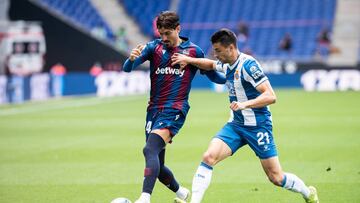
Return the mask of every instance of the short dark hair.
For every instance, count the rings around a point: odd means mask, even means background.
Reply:
[[[211,40],[212,44],[216,43],[220,43],[222,45],[226,46],[226,47],[232,44],[236,47],[237,47],[237,38],[234,32],[228,29],[224,28],[217,31],[211,36]]]
[[[177,26],[180,25],[179,20],[180,22],[179,16],[175,13],[177,12],[169,11],[162,11],[157,17],[156,25],[158,29],[164,28],[167,29],[176,29]]]

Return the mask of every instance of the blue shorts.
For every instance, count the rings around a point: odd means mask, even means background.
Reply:
[[[185,121],[186,116],[181,110],[169,108],[166,108],[162,109],[154,109],[150,110],[147,112],[145,128],[146,140],[150,134],[152,130],[159,129],[167,129],[169,130],[172,137],[176,135],[183,125]]]
[[[245,145],[248,144],[255,153],[260,159],[266,159],[272,157],[277,156],[277,152],[276,147],[272,133],[272,125],[260,126],[240,126],[233,123],[227,123],[217,134],[215,137],[220,139],[226,143],[231,149],[233,154],[240,148]]]

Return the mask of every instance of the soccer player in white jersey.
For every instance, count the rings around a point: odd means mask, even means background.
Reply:
[[[258,157],[263,168],[270,181],[275,185],[301,194],[306,202],[315,203],[319,202],[316,189],[312,186],[306,186],[302,180],[294,174],[283,171],[280,164],[272,132],[272,120],[268,105],[275,103],[276,96],[268,79],[265,75],[259,63],[251,56],[239,52],[236,42],[237,42],[236,35],[231,31],[227,29],[221,29],[212,35],[211,40],[215,56],[219,61],[201,58],[194,58],[180,54],[175,54],[172,58],[173,64],[191,64],[205,70],[216,70],[226,74],[226,84],[229,90],[229,94],[231,114],[230,119],[211,141],[206,152],[204,153],[202,161],[193,178],[191,203],[200,203],[206,190],[210,184],[213,168],[219,162],[232,155],[241,147],[248,144]],[[184,202],[176,198],[174,202]]]

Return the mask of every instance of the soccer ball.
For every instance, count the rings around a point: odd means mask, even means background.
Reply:
[[[112,199],[111,203],[131,203],[131,201],[129,199],[125,198],[117,198],[113,200]]]

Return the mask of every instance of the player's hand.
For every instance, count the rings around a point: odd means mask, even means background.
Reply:
[[[237,102],[233,101],[230,105],[230,107],[233,111],[237,111],[246,109],[246,107],[243,103],[239,102]]]
[[[141,44],[139,44],[138,46],[131,51],[129,59],[130,61],[134,61],[135,59],[141,55],[141,53],[145,46]]]
[[[174,53],[171,58],[172,63],[171,65],[173,66],[177,64],[179,64],[180,68],[180,70],[184,69],[185,67],[188,63],[188,59],[189,57],[185,55],[178,53]]]

